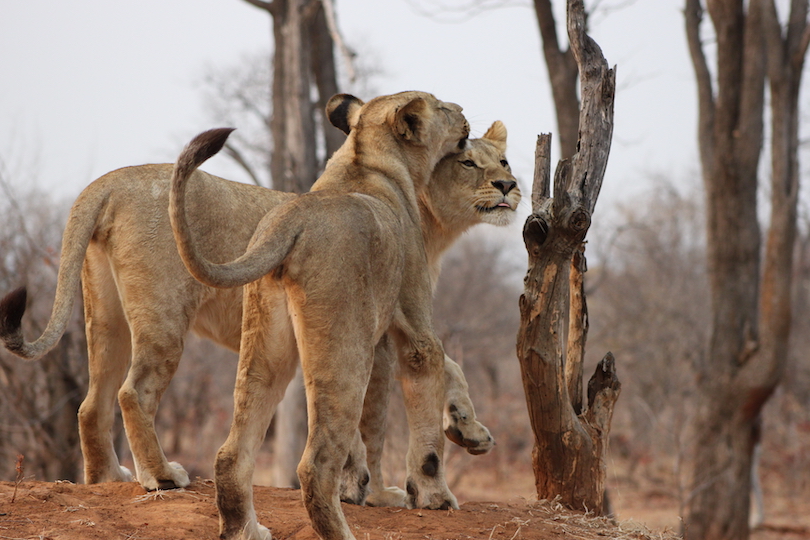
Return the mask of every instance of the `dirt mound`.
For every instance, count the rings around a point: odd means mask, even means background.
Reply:
[[[136,483],[115,483],[88,485],[26,481],[17,486],[10,482],[0,482],[0,538],[25,539],[31,538],[69,540],[117,539],[142,540],[215,539],[218,535],[218,520],[212,480],[198,480],[186,489],[148,493]],[[554,503],[517,499],[506,502],[471,502],[463,504],[460,510],[438,511],[363,507],[344,505],[346,516],[358,540],[442,540],[446,539],[531,540],[565,537],[584,540],[665,538],[638,526],[616,525],[605,519],[592,518],[566,511]],[[255,486],[254,494],[259,521],[270,527],[275,539],[317,540],[301,501],[299,490]]]

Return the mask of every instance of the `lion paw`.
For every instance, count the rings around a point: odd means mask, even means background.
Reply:
[[[257,528],[256,533],[250,540],[272,540],[272,535],[269,529],[261,524],[257,524]]]
[[[459,508],[457,500],[444,482],[424,481],[420,483],[414,478],[408,478],[406,483],[407,497],[407,508],[419,508],[443,510]]]
[[[220,537],[221,538],[229,540],[272,540],[272,534],[268,528],[254,521],[245,524],[245,526],[234,536],[223,533]]]
[[[141,472],[139,479],[140,484],[148,491],[174,489],[187,487],[190,483],[188,474],[182,466],[176,462],[169,462],[170,468],[162,473],[159,478],[146,471]]]
[[[127,482],[131,482],[135,479],[133,474],[129,468],[122,466],[119,465],[120,472],[122,479],[122,481]]]
[[[385,488],[379,492],[373,491],[369,494],[366,500],[366,505],[377,507],[407,507],[407,495],[405,491],[395,486]]]
[[[368,486],[370,479],[369,471],[364,462],[356,467],[344,467],[341,476],[341,483],[340,498],[342,502],[363,506],[365,504],[368,493]]]
[[[471,415],[465,412],[454,404],[450,404],[445,411],[444,417],[445,431],[446,437],[454,443],[466,449],[468,453],[475,455],[479,455],[487,453],[495,446],[495,442],[488,429],[482,424],[474,419],[474,413]]]

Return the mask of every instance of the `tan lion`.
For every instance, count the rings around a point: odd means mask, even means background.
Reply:
[[[75,203],[65,231],[59,283],[49,328],[35,343],[24,343],[19,323],[26,301],[18,296],[15,310],[11,310],[11,295],[0,311],[0,326],[6,346],[27,359],[38,359],[54,346],[63,333],[79,281],[79,272],[84,262],[83,287],[89,355],[90,388],[79,414],[86,483],[132,480],[130,472],[120,466],[111,441],[115,399],[121,389],[122,409],[139,480],[147,489],[185,487],[189,477],[177,463],[168,463],[159,445],[153,422],[158,403],[179,361],[184,337],[189,329],[238,351],[241,322],[241,289],[212,289],[201,285],[187,273],[177,253],[168,222],[168,191],[172,165],[146,165],[115,170],[89,185]],[[513,177],[500,161],[504,159],[506,131],[499,121],[463,155],[442,160],[431,179],[431,193],[421,196],[421,205],[436,216],[426,223],[425,238],[435,258],[466,228],[480,222],[503,224],[511,218],[520,196],[516,187],[507,193],[508,207],[499,206],[498,189],[512,185]],[[205,246],[211,259],[229,260],[244,252],[253,230],[266,211],[295,196],[221,179],[198,171],[190,190],[199,205],[196,212],[190,210],[189,218],[201,231],[215,226],[222,241]],[[477,422],[461,370],[447,358],[445,422],[447,436],[473,453],[484,453],[493,446],[487,430]],[[369,402],[363,421],[370,473],[368,504],[403,505],[405,496],[399,488],[384,488],[380,464],[384,432],[387,381]],[[16,311],[16,322],[11,323],[10,311]],[[436,189],[447,184],[448,190]]]
[[[441,425],[445,356],[432,327],[431,281],[422,234],[418,194],[429,185],[431,172],[445,154],[456,153],[466,144],[467,124],[457,105],[441,102],[428,93],[408,92],[363,102],[352,96],[334,96],[326,109],[331,121],[349,134],[345,143],[334,155],[311,191],[270,212],[259,224],[246,253],[231,263],[210,262],[198,248],[185,216],[186,184],[196,167],[220,149],[231,130],[214,130],[200,135],[184,150],[175,166],[169,212],[181,257],[192,275],[211,287],[244,286],[242,338],[235,394],[235,413],[229,437],[216,456],[215,469],[221,538],[270,538],[269,531],[258,524],[252,501],[253,459],[284,390],[294,373],[296,352],[300,356],[308,400],[309,436],[298,470],[304,502],[317,534],[326,539],[354,539],[339,504],[341,472],[354,443],[375,356],[390,355],[392,341],[396,346],[410,429],[407,487],[409,506],[436,508],[458,507],[443,477]]]

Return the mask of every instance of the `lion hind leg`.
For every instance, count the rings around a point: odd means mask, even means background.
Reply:
[[[305,450],[297,470],[301,485],[302,496],[314,529],[320,537],[338,540],[354,540],[340,505],[340,485],[343,469],[353,446],[361,442],[358,429],[363,409],[363,402],[372,369],[374,345],[371,339],[373,323],[367,313],[363,312],[356,318],[346,313],[327,337],[311,332],[301,326],[295,328],[302,346],[302,365],[307,394],[309,433]],[[368,471],[363,471],[360,477],[355,479],[364,500],[369,477]],[[344,328],[355,328],[358,332],[347,332]],[[304,315],[298,320],[307,320]]]
[[[495,442],[487,427],[477,420],[475,410],[469,394],[469,388],[462,370],[458,364],[445,355],[445,389],[446,397],[444,409],[444,428],[446,437],[456,444],[466,449],[468,453],[475,455],[485,454],[494,447]]]
[[[99,258],[92,243],[83,270],[82,277],[88,357],[89,384],[88,392],[79,409],[78,416],[81,447],[84,461],[84,479],[87,484],[117,481],[131,481],[133,476],[129,469],[120,465],[115,450],[113,436],[115,400],[129,364],[131,352],[130,334],[110,270],[105,258]]]
[[[118,394],[121,409],[125,427],[135,463],[137,479],[146,490],[183,488],[190,484],[188,473],[178,462],[168,462],[160,445],[155,428],[154,421],[160,399],[175,372],[180,360],[183,348],[184,332],[155,331],[144,337],[136,336],[134,340],[133,361],[128,375]]]
[[[258,523],[254,508],[252,483],[256,454],[261,445],[275,411],[296,371],[298,357],[293,333],[282,290],[272,288],[272,280],[265,280],[247,285],[244,290],[246,307],[234,395],[234,415],[228,437],[217,453],[214,467],[221,539],[270,539],[270,531]]]
[[[348,390],[345,379],[339,382],[340,391],[335,392],[335,386],[327,381],[336,377],[325,377],[323,381],[307,381],[309,420],[309,434],[306,447],[297,470],[301,485],[302,496],[314,529],[320,537],[338,540],[354,540],[340,505],[340,485],[343,468],[353,443],[357,440],[356,435],[362,407],[362,398],[365,388]]]
[[[270,530],[258,523],[253,503],[252,481],[255,464],[255,456],[264,438],[276,408],[284,393],[284,389],[295,373],[296,355],[291,353],[289,365],[275,365],[276,369],[271,369],[261,360],[246,359],[241,355],[234,395],[234,417],[228,437],[217,453],[214,466],[216,489],[216,501],[219,513],[220,539],[270,540]]]
[[[244,349],[240,361],[234,395],[234,417],[228,437],[217,453],[214,467],[217,501],[220,519],[220,539],[254,539],[269,538],[269,531],[258,523],[253,504],[252,480],[255,464],[255,456],[263,440],[285,388],[295,373],[297,355],[291,354],[288,363],[269,366],[261,359],[244,358]]]
[[[370,477],[365,505],[381,507],[406,507],[406,492],[397,486],[385,487],[381,466],[387,420],[387,413],[393,376],[396,364],[396,354],[391,338],[386,334],[376,346],[374,363],[364,402],[360,428],[367,453],[367,464]],[[348,482],[344,480],[344,489]]]

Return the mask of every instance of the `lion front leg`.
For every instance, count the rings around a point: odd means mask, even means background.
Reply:
[[[412,508],[446,509],[458,507],[457,500],[446,484],[443,460],[442,412],[445,394],[443,369],[444,355],[441,344],[435,336],[421,341],[414,340],[400,341],[400,374],[410,433],[407,457],[407,474],[406,489],[408,496],[407,505]]]
[[[495,443],[487,427],[482,424],[477,420],[474,407],[469,394],[469,389],[461,367],[446,355],[444,356],[446,397],[444,409],[444,428],[446,437],[456,444],[466,449],[468,453],[475,455],[485,454],[491,450]]]

